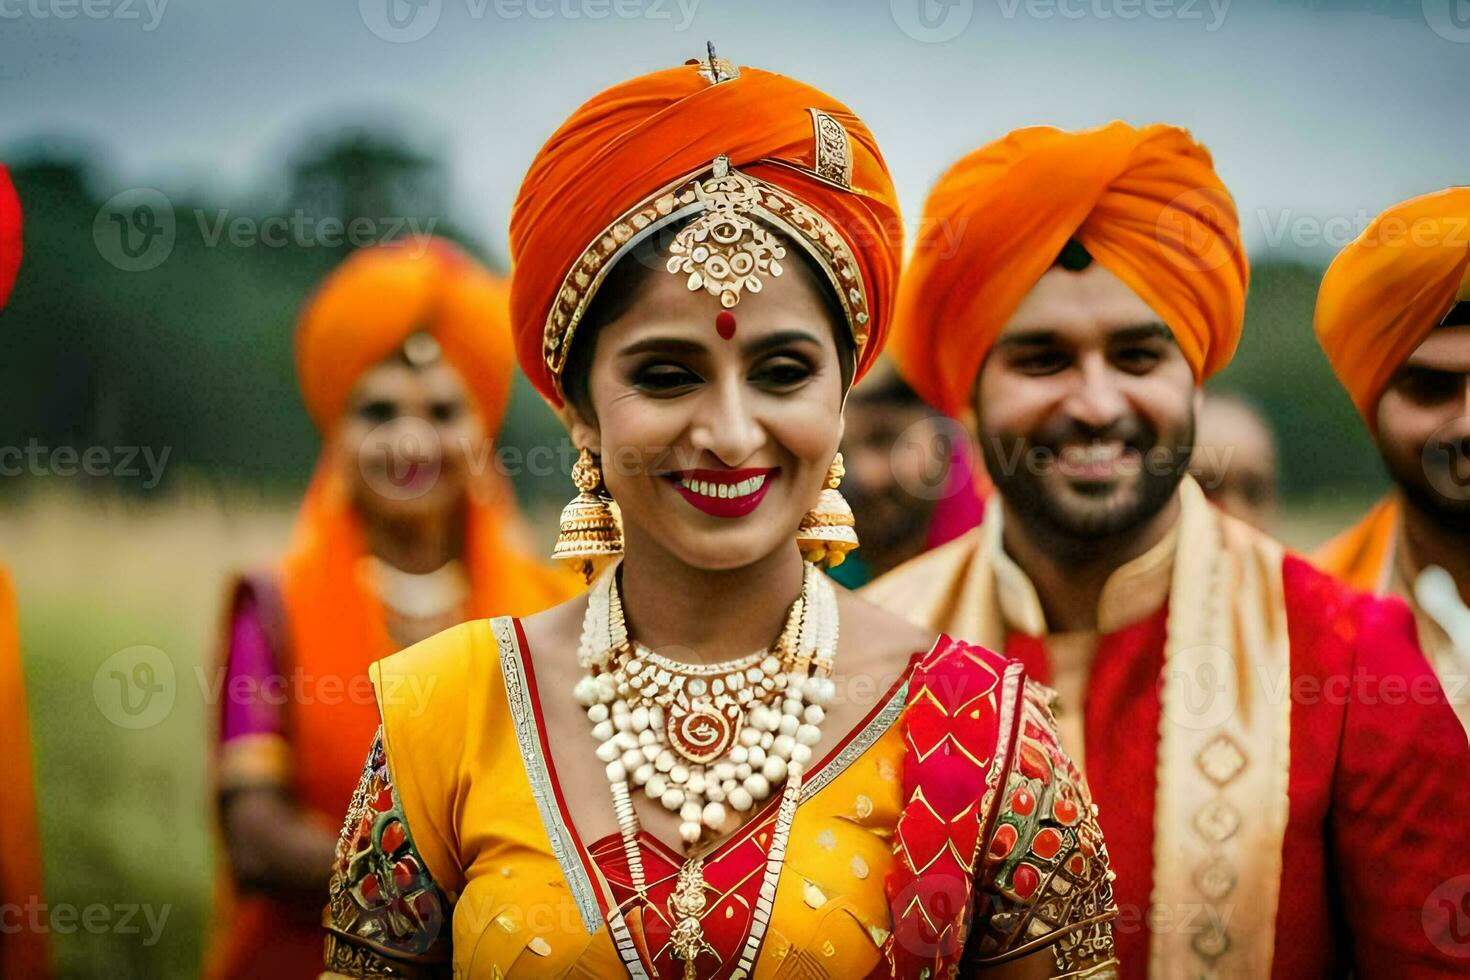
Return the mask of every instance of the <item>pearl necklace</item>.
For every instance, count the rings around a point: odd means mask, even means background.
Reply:
[[[836,687],[830,677],[838,639],[837,604],[830,580],[812,565],[805,566],[801,597],[793,604],[775,648],[714,665],[686,665],[665,657],[629,640],[616,583],[617,566],[607,569],[591,589],[579,650],[579,661],[587,671],[573,691],[586,710],[610,784],[620,833],[635,891],[646,898],[646,881],[637,839],[641,829],[629,790],[629,780],[681,818],[680,833],[687,856],[669,910],[676,925],[671,938],[675,956],[685,963],[685,977],[694,977],[696,957],[707,948],[699,918],[704,906],[701,855],[695,854],[706,830],[717,831],[727,822],[727,806],[743,814],[771,794],[773,786],[786,782],[752,931],[742,952],[741,964],[748,972],[770,911],[804,771],[821,736],[820,727]]]
[[[802,595],[792,607],[776,648],[720,664],[691,666],[664,658],[628,640],[613,569],[597,582],[589,599],[580,654],[586,673],[573,692],[585,709],[611,783],[631,782],[681,818],[680,837],[687,847],[697,846],[705,831],[722,828],[730,810],[747,813],[785,779],[791,763],[809,764],[834,687],[829,675],[837,637],[835,596],[829,581],[813,566],[806,567]]]
[[[412,619],[426,619],[445,615],[462,607],[469,595],[469,583],[463,564],[456,559],[450,559],[435,570],[423,574],[405,571],[370,553],[364,557],[359,573],[367,582],[375,597],[396,615]]]

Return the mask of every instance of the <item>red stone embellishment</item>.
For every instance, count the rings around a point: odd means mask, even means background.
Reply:
[[[1053,814],[1056,820],[1065,825],[1070,826],[1076,823],[1080,815],[1079,808],[1073,800],[1063,796],[1058,796],[1053,805]]]
[[[1061,835],[1053,828],[1045,828],[1038,833],[1032,842],[1031,849],[1032,853],[1045,860],[1050,860],[1060,851],[1063,841]]]
[[[1004,859],[1012,850],[1017,840],[1018,835],[1014,826],[1009,824],[1003,824],[995,831],[990,848],[990,856],[996,860]]]
[[[1025,787],[1019,787],[1014,791],[1010,802],[1011,808],[1015,814],[1021,817],[1029,816],[1035,808],[1035,798]]]
[[[716,315],[715,324],[718,335],[725,340],[729,340],[734,337],[736,330],[736,319],[734,314],[728,310],[722,310]]]
[[[1028,863],[1022,863],[1016,867],[1012,877],[1012,886],[1014,891],[1020,898],[1025,899],[1034,894],[1040,884],[1041,877],[1038,869]]]
[[[723,756],[733,747],[741,729],[742,715],[739,705],[731,703],[719,710],[708,704],[686,707],[676,704],[670,707],[666,723],[666,731],[670,744],[679,754],[696,763],[707,764]]]
[[[1049,782],[1051,774],[1051,766],[1038,748],[1031,744],[1023,742],[1020,747],[1019,754],[1020,767],[1024,775],[1030,778],[1039,780],[1044,784]]]

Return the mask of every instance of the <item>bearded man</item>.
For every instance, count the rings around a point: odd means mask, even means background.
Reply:
[[[1204,381],[1228,363],[1240,336],[1248,274],[1234,205],[1206,150],[1181,129],[1116,123],[1086,132],[1022,129],[961,159],[934,187],[900,299],[893,348],[908,381],[933,404],[971,427],[996,490],[978,529],[901,567],[870,586],[867,594],[931,627],[1002,650],[1055,689],[1062,740],[1091,783],[1117,876],[1115,938],[1124,977],[1462,975],[1454,908],[1438,902],[1447,881],[1470,870],[1470,793],[1460,775],[1470,763],[1470,747],[1415,639],[1412,617],[1402,603],[1355,592],[1209,503],[1187,471]]]
[[[1315,319],[1318,338],[1336,374],[1359,410],[1395,488],[1358,523],[1327,544],[1318,556],[1321,565],[1358,588],[1401,596],[1413,611],[1419,638],[1464,726],[1470,731],[1470,187],[1457,187],[1402,202],[1384,212],[1334,260],[1321,285]]]

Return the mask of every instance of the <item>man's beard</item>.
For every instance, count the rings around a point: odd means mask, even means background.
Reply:
[[[1173,497],[1186,472],[1192,451],[1195,423],[1191,413],[1180,441],[1165,446],[1155,430],[1134,416],[1097,430],[1069,420],[1045,427],[1030,436],[981,436],[982,452],[988,472],[1009,509],[1031,528],[1075,550],[1085,551],[1132,536],[1154,519]],[[1094,441],[1118,441],[1137,455],[1136,472],[1121,477],[1103,500],[1081,504],[1060,498],[1039,468],[1054,473],[1062,444]],[[1032,467],[1034,456],[1043,458],[1043,467]],[[1074,495],[1087,496],[1085,491],[1073,490]]]
[[[1411,461],[1402,460],[1391,454],[1382,454],[1390,476],[1409,504],[1443,530],[1453,535],[1470,535],[1470,486],[1452,473],[1458,461],[1463,468],[1463,459],[1470,454],[1470,436],[1443,448],[1444,455],[1432,463],[1425,461],[1423,452],[1416,453]],[[1431,479],[1430,467],[1439,479]]]
[[[856,517],[865,554],[877,561],[886,561],[892,554],[921,550],[936,505],[933,500],[917,498],[896,483],[884,491],[872,495],[857,485],[842,488]]]

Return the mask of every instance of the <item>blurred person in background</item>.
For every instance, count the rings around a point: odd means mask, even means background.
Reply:
[[[903,380],[889,361],[881,360],[848,398],[842,447],[845,472],[843,490],[862,529],[862,546],[829,573],[848,588],[857,588],[917,555],[961,535],[979,523],[983,510],[967,433],[927,405]]]
[[[46,932],[36,926],[30,910],[42,905],[42,861],[32,765],[33,754],[15,597],[9,573],[0,566],[0,977],[44,977],[49,975],[49,956]],[[5,166],[0,164],[0,311],[5,307],[17,277],[22,257],[22,215],[20,203]]]
[[[1123,977],[1463,976],[1463,961],[1452,958],[1461,923],[1433,900],[1445,879],[1470,872],[1470,747],[1418,646],[1406,607],[1350,589],[1208,503],[1186,471],[1203,381],[1228,364],[1240,338],[1249,274],[1236,209],[1207,152],[1184,129],[1116,123],[1080,133],[1040,127],[1019,130],[963,158],[935,185],[919,227],[962,230],[956,243],[917,242],[903,280],[892,353],[911,384],[938,408],[972,426],[996,489],[978,530],[899,568],[865,590],[889,608],[1014,657],[1053,690],[1062,743],[1092,784],[1117,878],[1116,940]]]
[[[517,512],[509,485],[493,467],[492,437],[507,403],[514,366],[505,285],[448,242],[421,236],[356,252],[327,277],[302,310],[296,337],[298,374],[304,401],[325,442],[287,553],[273,570],[244,576],[230,585],[215,780],[227,873],[221,890],[208,972],[216,977],[315,977],[321,966],[321,902],[342,817],[362,770],[361,748],[378,725],[367,669],[370,662],[459,622],[513,610],[529,614],[576,593],[576,577],[546,568],[522,554]]]
[[[1206,392],[1197,419],[1197,432],[1188,470],[1209,500],[1230,515],[1268,534],[1273,528],[1277,517],[1279,476],[1278,452],[1274,435],[1265,417],[1254,405],[1237,395]]]
[[[1321,285],[1315,319],[1317,336],[1334,370],[1361,415],[1393,481],[1394,489],[1357,524],[1326,544],[1317,556],[1323,567],[1357,587],[1404,598],[1414,613],[1419,637],[1466,729],[1470,732],[1470,187],[1456,187],[1408,200],[1389,208],[1334,260]]]

